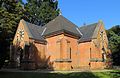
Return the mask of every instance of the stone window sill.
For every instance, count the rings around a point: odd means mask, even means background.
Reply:
[[[56,59],[55,62],[72,62],[72,60],[70,59]]]

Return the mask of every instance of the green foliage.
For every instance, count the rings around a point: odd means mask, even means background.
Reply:
[[[2,36],[2,39],[1,40],[5,39],[9,41],[12,40],[13,37],[16,30],[18,24],[20,20],[23,15],[24,11],[23,13],[23,9],[20,3],[18,2],[15,1],[17,0],[2,0],[1,4],[0,7],[1,5],[0,10],[0,27],[1,33],[4,33],[1,35],[0,36]]]
[[[25,20],[37,25],[44,25],[53,19],[57,16],[59,15],[58,2],[57,0],[26,0],[29,2],[25,4],[25,8],[27,12],[26,11],[26,16]]]
[[[0,54],[0,59],[3,59],[1,60],[0,60],[0,64],[3,63],[4,59],[6,59],[6,57],[9,53],[8,54],[9,50],[10,42],[12,41],[16,30],[18,24],[23,15],[24,11],[22,5],[16,0],[0,0],[0,51],[1,49]]]
[[[11,44],[15,34],[15,32],[17,28],[18,24],[21,19],[23,19],[34,24],[40,25],[44,25],[53,19],[57,16],[59,15],[58,2],[57,0],[26,0],[28,1],[25,5],[22,0],[0,0],[0,68],[3,63],[5,61],[3,60],[9,57],[9,52],[10,42]]]
[[[120,26],[118,25],[111,28],[112,29],[107,30],[107,34],[109,42],[109,45],[112,52],[112,55],[113,65],[120,65],[120,59],[119,61],[120,57]]]

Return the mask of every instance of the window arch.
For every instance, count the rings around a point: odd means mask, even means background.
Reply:
[[[57,46],[57,52],[59,56],[58,58],[61,59],[71,59],[71,54],[72,56],[71,50],[70,41],[69,41],[66,39],[62,39],[64,38],[60,39],[56,42]],[[67,46],[64,46],[65,45]],[[63,58],[63,56],[64,56],[64,57]]]
[[[71,50],[70,41],[67,40],[67,58],[70,59],[71,59]]]
[[[59,57],[57,58],[60,59],[62,58],[61,51],[61,40],[60,39],[56,42],[57,46],[57,52]]]

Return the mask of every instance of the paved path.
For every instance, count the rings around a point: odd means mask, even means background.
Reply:
[[[80,70],[66,71],[54,71],[40,70],[30,70],[26,71],[26,70],[12,69],[1,69],[0,71],[3,72],[31,72],[44,73],[68,73],[81,72],[103,72],[114,71],[112,70],[105,70],[107,69],[101,70]]]

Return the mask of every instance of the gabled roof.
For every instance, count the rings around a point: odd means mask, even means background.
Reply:
[[[60,15],[59,16],[55,18],[55,19],[51,21],[47,24],[45,25],[46,29],[44,33],[44,37],[45,36],[58,32],[62,32],[60,31],[66,32],[73,35],[80,37],[81,36],[81,32],[79,30],[78,26],[77,26],[68,20],[64,17]]]
[[[55,18],[55,19],[51,21],[47,24],[44,26],[43,27],[32,24],[27,22],[23,20],[20,21],[22,21],[24,25],[26,30],[27,30],[28,34],[29,37],[37,40],[45,41],[45,38],[44,40],[43,36],[47,36],[55,33],[64,32],[71,34],[78,37],[81,37],[81,32],[80,32],[78,27],[74,24],[68,20],[64,17],[60,15],[59,16]]]
[[[28,35],[31,39],[32,38],[36,40],[45,41],[45,39],[41,36],[42,30],[43,32],[44,27],[38,26],[27,22],[23,20],[22,21],[23,25],[24,23],[25,29],[28,33]]]
[[[90,41],[92,39],[98,37],[96,35],[98,31],[99,27],[98,23],[94,23],[92,24],[80,27],[79,28],[79,29],[83,35],[82,36],[79,40],[79,42]]]
[[[42,37],[48,36],[55,33],[55,34],[58,33],[63,32],[68,33],[75,36],[80,37],[81,37],[79,40],[79,42],[90,41],[92,39],[97,37],[97,33],[99,29],[99,22],[97,23],[92,24],[84,26],[78,28],[78,26],[77,26],[68,20],[64,17],[60,15],[59,16],[55,18],[55,19],[51,21],[47,24],[44,26],[43,27],[32,24],[27,22],[23,20],[21,20],[23,23],[27,32],[28,32],[28,36],[31,38],[42,41],[47,41]]]

